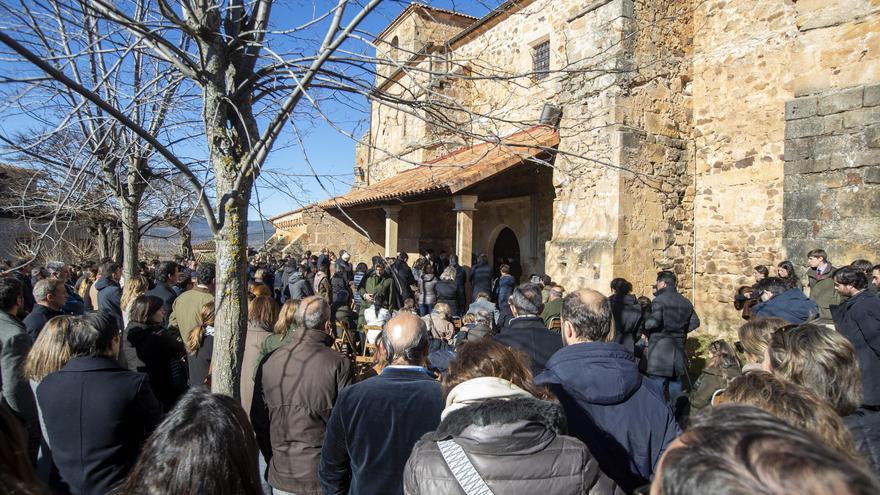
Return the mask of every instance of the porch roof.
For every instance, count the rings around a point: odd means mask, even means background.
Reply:
[[[408,198],[454,194],[507,170],[526,160],[551,152],[559,143],[560,138],[557,130],[549,126],[539,125],[514,133],[495,142],[488,142],[461,148],[441,157],[381,181],[354,189],[346,194],[317,203],[317,207],[326,210],[338,207],[363,206],[394,201],[403,202]]]

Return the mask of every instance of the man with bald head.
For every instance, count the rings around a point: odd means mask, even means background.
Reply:
[[[387,323],[381,338],[388,364],[378,376],[348,387],[341,391],[328,423],[322,450],[319,476],[324,493],[330,495],[354,493],[361,495],[403,493],[402,481],[404,467],[414,445],[422,435],[437,428],[444,405],[439,383],[427,372],[428,338],[425,322],[412,313],[401,313]]]
[[[549,387],[558,398],[566,413],[570,434],[582,440],[599,462],[600,468],[628,493],[648,483],[666,446],[681,433],[671,410],[663,399],[662,391],[657,383],[644,378],[639,372],[636,360],[632,353],[613,339],[611,306],[607,298],[593,290],[583,289],[564,296],[561,312],[563,347],[548,360],[545,371],[536,377],[535,383]]]

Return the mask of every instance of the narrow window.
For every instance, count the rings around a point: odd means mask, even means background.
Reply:
[[[541,79],[546,78],[549,74],[549,57],[550,53],[549,48],[549,41],[545,41],[535,46],[533,54],[533,70],[535,79]]]

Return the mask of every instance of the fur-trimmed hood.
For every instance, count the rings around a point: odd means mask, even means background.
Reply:
[[[568,430],[564,412],[559,404],[531,397],[517,397],[509,399],[489,399],[449,412],[441,422],[436,431],[428,434],[434,436],[433,440],[440,440],[462,435],[468,429],[479,429],[517,424],[533,424],[538,425],[555,434],[563,434]]]

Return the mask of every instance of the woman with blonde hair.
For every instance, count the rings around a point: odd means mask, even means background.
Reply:
[[[762,364],[764,360],[766,350],[768,346],[773,333],[778,329],[788,325],[788,322],[780,318],[772,318],[753,318],[739,328],[738,332],[740,351],[744,354],[745,362],[742,368],[742,372],[759,371],[763,370]]]
[[[752,372],[734,379],[723,392],[719,400],[725,403],[729,402],[750,405],[760,408],[796,427],[816,435],[826,445],[859,464],[864,465],[865,460],[856,450],[851,434],[840,417],[831,406],[812,391],[800,385],[782,379],[768,372]]]
[[[213,349],[215,310],[215,305],[212,301],[203,305],[200,310],[200,319],[201,323],[191,330],[185,344],[189,357],[188,361],[190,381],[191,386],[210,385],[211,360]]]
[[[59,370],[65,366],[70,359],[70,349],[68,343],[68,337],[70,330],[70,325],[74,318],[70,316],[56,316],[48,321],[32,346],[23,365],[23,376],[28,379],[35,396],[37,386],[46,376]],[[37,403],[37,408],[41,431],[41,439],[36,468],[40,479],[52,481],[50,477],[53,465],[49,440],[43,419],[39,403]]]
[[[85,311],[88,312],[94,311],[98,301],[92,301],[90,288],[91,289],[96,280],[98,269],[94,266],[89,266],[84,272],[76,287],[77,294],[83,299],[85,306]]]
[[[262,362],[266,355],[274,351],[289,341],[293,335],[294,331],[294,317],[300,303],[299,299],[289,299],[281,307],[278,318],[274,326],[274,333],[266,338],[261,347],[257,365]]]
[[[261,347],[266,339],[273,333],[273,328],[278,319],[279,309],[277,304],[273,297],[264,295],[255,297],[248,305],[248,319],[247,332],[245,338],[245,347],[242,362],[240,381],[240,396],[242,405],[245,411],[250,411],[252,397],[254,386],[254,378]]]
[[[146,293],[149,289],[149,284],[147,279],[141,275],[135,275],[130,280],[126,281],[120,301],[120,305],[123,313],[123,324],[127,327],[131,318],[132,304],[136,298]]]

